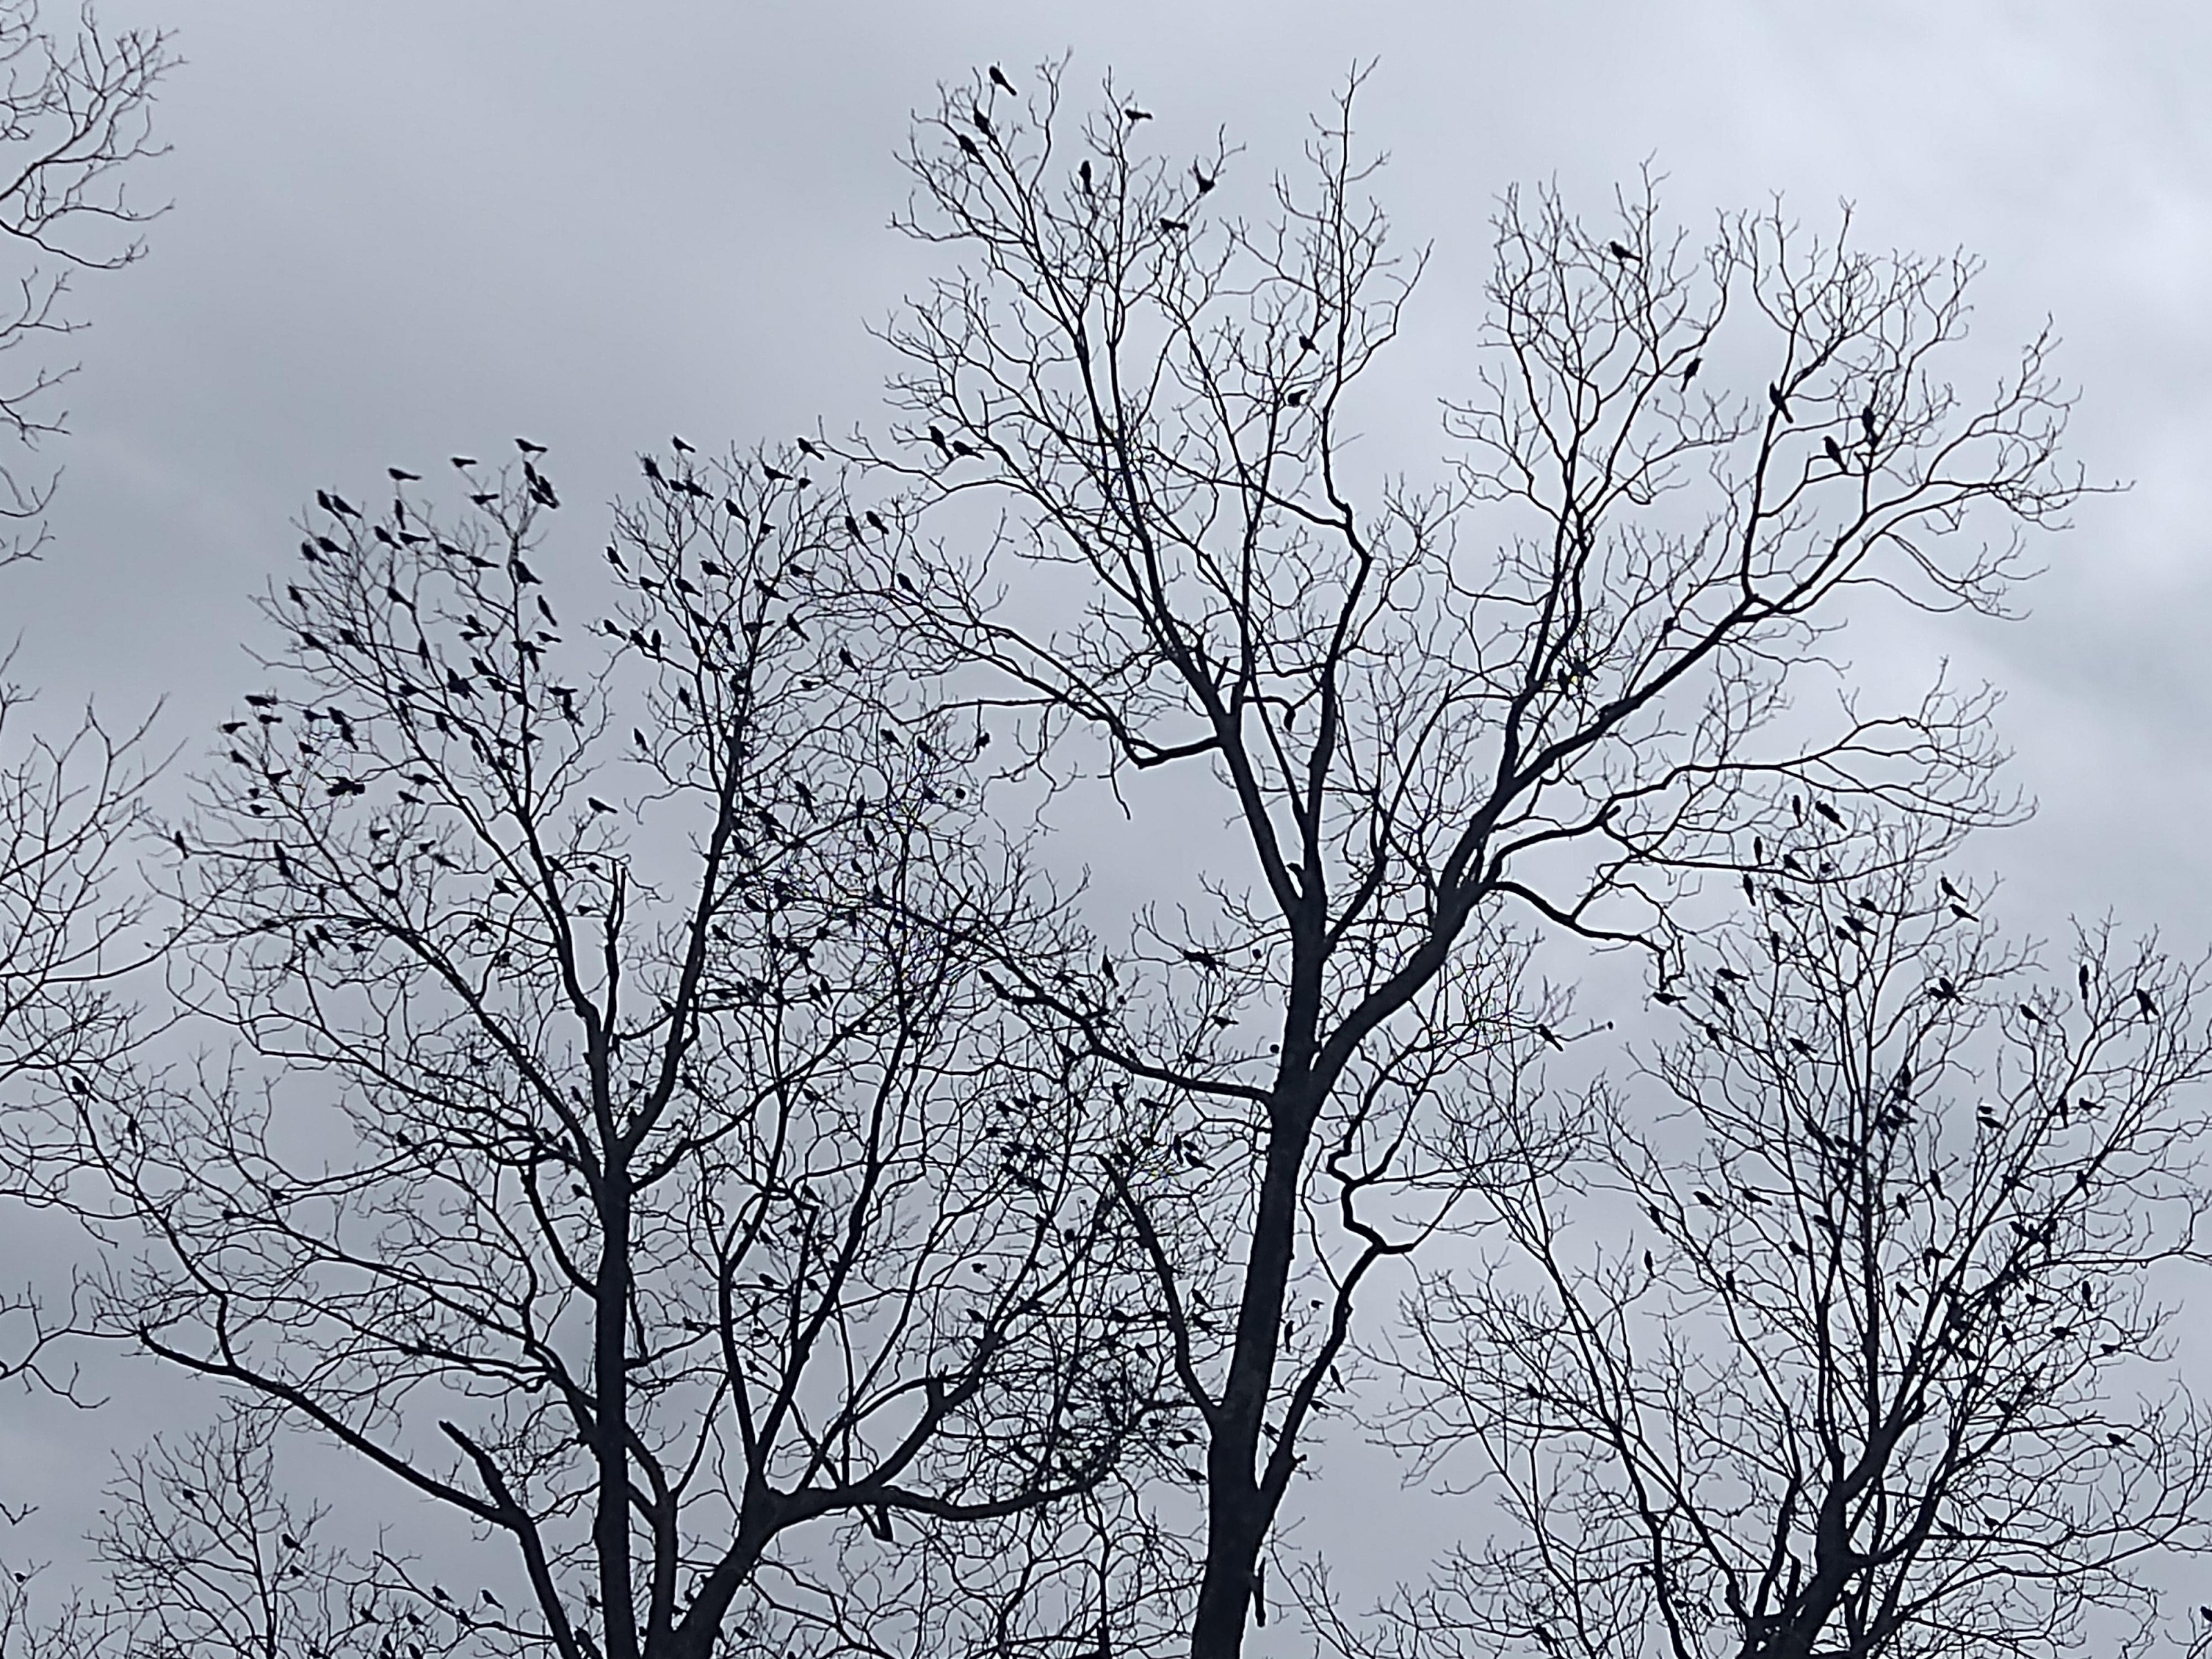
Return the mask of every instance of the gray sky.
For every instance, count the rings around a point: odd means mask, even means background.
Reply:
[[[1983,852],[2010,884],[2008,915],[2046,933],[2075,910],[2162,925],[2185,950],[2211,939],[2200,735],[2212,710],[2207,544],[2212,523],[2212,10],[2173,0],[1864,0],[1847,7],[1702,0],[1382,3],[815,0],[806,5],[550,0],[107,0],[108,21],[173,26],[186,63],[166,91],[160,130],[174,148],[137,185],[175,200],[142,267],[82,283],[86,316],[54,549],[42,568],[0,578],[0,637],[21,632],[18,673],[61,705],[93,693],[117,713],[167,697],[166,732],[193,745],[248,684],[246,592],[293,557],[289,517],[319,485],[368,493],[391,463],[429,471],[449,451],[502,456],[517,432],[551,444],[574,554],[590,556],[605,497],[633,484],[636,453],[676,432],[712,446],[873,419],[885,356],[865,331],[928,266],[884,226],[905,193],[893,151],[935,82],[995,60],[1014,73],[1072,48],[1079,93],[1109,66],[1158,115],[1163,145],[1194,149],[1221,125],[1248,149],[1224,195],[1251,204],[1351,63],[1376,58],[1365,130],[1394,159],[1382,188],[1404,240],[1437,249],[1395,374],[1407,405],[1369,423],[1416,469],[1436,454],[1430,411],[1478,322],[1489,210],[1505,186],[1553,179],[1593,211],[1649,161],[1675,217],[1693,226],[1779,191],[1812,226],[1851,199],[1866,242],[1985,257],[1975,347],[1954,359],[1974,391],[2048,315],[2065,340],[2058,367],[2081,393],[2073,453],[2093,477],[2133,481],[2129,493],[2086,503],[2015,626],[1914,624],[1850,647],[1875,672],[1918,678],[1942,656],[2008,690],[2003,724],[2040,819]],[[12,1406],[0,1458],[55,1475],[112,1426],[28,1443]]]

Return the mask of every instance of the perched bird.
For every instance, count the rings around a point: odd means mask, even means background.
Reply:
[[[644,472],[649,480],[656,483],[665,483],[665,481],[654,459],[650,456],[641,458],[641,463]]]
[[[611,814],[617,809],[595,796],[587,796],[587,805],[593,812],[602,814]]]
[[[1133,105],[1124,107],[1122,112],[1125,118],[1132,124],[1152,118],[1151,112]]]
[[[1094,191],[1091,162],[1086,158],[1080,165],[1079,170],[1079,178],[1081,187],[1087,197]]]
[[[1771,404],[1782,416],[1785,422],[1794,422],[1794,418],[1787,398],[1778,385],[1770,382],[1768,394]]]
[[[958,149],[970,160],[980,161],[982,158],[981,151],[972,138],[963,132],[956,131],[954,135]]]
[[[1188,232],[1188,225],[1187,221],[1165,217],[1158,221],[1159,228],[1164,232],[1176,233]]]
[[[1607,252],[1616,259],[1625,263],[1634,264],[1640,263],[1640,256],[1624,243],[1616,239],[1607,243]]]
[[[801,454],[811,459],[822,459],[822,453],[817,447],[802,434],[795,440],[795,446]]]
[[[388,476],[396,483],[420,481],[420,475],[398,467],[386,467]]]
[[[971,107],[970,114],[972,124],[988,137],[994,136],[994,129],[988,118],[980,108]]]
[[[547,447],[518,436],[514,441],[519,450],[527,456],[541,455],[547,453]]]
[[[1877,430],[1875,415],[1871,404],[1867,404],[1861,411],[1860,419],[1866,443],[1871,447],[1876,442]]]
[[[994,64],[988,68],[988,74],[990,82],[1012,95],[1015,95],[1015,88],[998,65]]]
[[[1194,162],[1190,169],[1200,197],[1209,192],[1216,185],[1217,179],[1205,173],[1197,163]]]
[[[2157,1012],[2156,1006],[2151,994],[2142,987],[2137,986],[2135,989],[2134,994],[2140,1014],[2146,1020],[2155,1018]]]
[[[1824,452],[1830,461],[1839,469],[1844,465],[1844,459],[1840,447],[1832,434],[1824,434],[1822,441]]]
[[[678,435],[672,434],[671,441],[672,447],[680,453],[694,453],[694,447]]]
[[[1831,805],[1824,801],[1816,801],[1814,805],[1814,810],[1820,816],[1839,827],[1843,827],[1844,822],[1839,813]]]
[[[1702,366],[1702,356],[1693,356],[1681,373],[1681,384],[1686,387],[1698,374]]]
[[[478,464],[476,458],[459,455],[449,457],[452,465],[457,469],[465,470],[474,467]]]
[[[867,525],[879,534],[887,533],[885,525],[878,514],[872,510],[865,513],[863,516]]]

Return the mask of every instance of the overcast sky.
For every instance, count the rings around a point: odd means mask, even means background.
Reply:
[[[2003,724],[2040,819],[1984,851],[2026,925],[2048,933],[2072,910],[2162,924],[2185,949],[2209,939],[2203,732],[2212,713],[2211,518],[2212,8],[2138,0],[1862,0],[1850,5],[1682,0],[1401,3],[833,0],[772,5],[666,0],[106,0],[106,21],[173,27],[185,63],[165,90],[159,125],[174,150],[137,184],[174,202],[139,268],[83,283],[81,355],[53,550],[42,567],[0,577],[0,638],[21,631],[20,678],[120,712],[167,698],[166,732],[193,746],[251,679],[246,594],[292,558],[291,517],[319,485],[368,494],[390,463],[422,470],[452,450],[495,455],[519,432],[550,445],[576,555],[590,557],[602,503],[672,431],[714,446],[873,420],[885,356],[866,332],[929,266],[885,227],[905,195],[894,151],[938,79],[1073,52],[1079,89],[1109,68],[1159,116],[1159,143],[1195,149],[1219,125],[1247,151],[1224,193],[1257,192],[1352,64],[1376,58],[1364,126],[1393,161],[1382,190],[1404,239],[1437,247],[1401,357],[1414,368],[1449,360],[1479,321],[1488,213],[1508,185],[1553,179],[1594,210],[1648,161],[1686,223],[1778,193],[1814,225],[1850,200],[1866,242],[1985,258],[1974,347],[1954,360],[1976,391],[2049,316],[2065,341],[2057,366],[2081,394],[2072,453],[2093,477],[2132,483],[2039,550],[2049,568],[2018,625],[1906,629],[1850,647],[1886,672],[1919,673],[1942,655],[2007,689]],[[1372,428],[1427,446],[1431,399],[1455,386],[1407,372],[1409,406]]]

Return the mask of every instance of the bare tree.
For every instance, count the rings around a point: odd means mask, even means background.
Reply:
[[[2212,1054],[2195,1002],[2202,974],[2093,931],[2055,982],[2032,953],[2007,949],[1909,831],[1838,847],[1809,826],[1780,836],[1793,872],[1759,887],[1756,908],[1675,989],[1686,1034],[1662,1048],[1625,1097],[1596,1100],[1607,1144],[1573,1182],[1516,1189],[1502,1203],[1514,1250],[1491,1272],[1438,1278],[1410,1300],[1415,1384],[1397,1425],[1436,1472],[1471,1462],[1502,1500],[1503,1538],[1457,1555],[1443,1585],[1402,1605],[1399,1636],[1408,1650],[1703,1656],[2058,1655],[2092,1642],[2135,1652],[2154,1629],[2159,1577],[2212,1542],[2212,1437],[2173,1366],[2174,1267],[2203,1263],[2202,1090]]]
[[[144,726],[115,732],[88,712],[72,732],[56,737],[27,729],[29,692],[6,680],[13,647],[0,639],[0,1164],[13,1190],[23,1150],[11,1133],[10,1114],[20,1105],[88,1093],[129,1047],[129,1024],[110,991],[145,947],[134,937],[145,907],[109,885],[118,851],[137,828],[137,803],[147,772]],[[0,0],[0,241],[13,248],[20,300],[0,315],[0,353],[37,357],[50,336],[76,328],[60,309],[70,270],[118,268],[139,257],[137,228],[151,216],[127,198],[121,171],[158,153],[149,135],[153,93],[173,59],[160,32],[102,33],[87,11],[61,33],[46,27],[36,0]],[[13,526],[0,539],[0,568],[34,555],[45,540],[41,518],[52,494],[53,478],[28,479],[0,461],[0,517]],[[70,371],[40,360],[0,389],[0,422],[27,447],[61,426],[48,394]],[[38,1302],[27,1294],[0,1297],[0,1377],[27,1373],[56,1384],[38,1365],[52,1329]]]
[[[1645,946],[1671,975],[1678,898],[1711,872],[1736,878],[1745,788],[1789,781],[1840,819],[1876,798],[1949,823],[1996,817],[1978,702],[1942,695],[1893,717],[1789,707],[1828,667],[1821,641],[1856,595],[1996,611],[2016,568],[2015,529],[2050,524],[2075,494],[2054,465],[2063,413],[2038,340],[1984,404],[1961,402],[1941,366],[1963,331],[1969,264],[1873,254],[1806,236],[1777,212],[1728,219],[1702,247],[1666,225],[1646,192],[1594,230],[1547,197],[1500,210],[1486,365],[1447,422],[1459,451],[1431,488],[1351,448],[1361,385],[1396,335],[1420,262],[1393,263],[1344,103],[1316,129],[1305,183],[1277,182],[1259,224],[1231,215],[1232,154],[1218,143],[1188,161],[1150,149],[1153,112],[1111,86],[1097,113],[1070,119],[1050,65],[1018,92],[1003,73],[951,89],[915,131],[911,230],[955,261],[889,332],[903,361],[890,435],[860,450],[943,537],[866,544],[860,584],[903,647],[939,670],[944,702],[996,723],[1007,774],[1060,792],[1099,778],[1120,810],[1158,809],[1133,842],[1189,856],[1083,987],[1007,973],[1008,1000],[1130,1081],[1149,1111],[1109,1184],[1151,1250],[1183,1393],[1204,1425],[1204,1543],[1188,1639],[1201,1659],[1239,1651],[1269,1538],[1349,1338],[1358,1287],[1448,1217],[1471,1168],[1522,1133],[1525,1060],[1575,1035],[1522,969],[1532,936]],[[1218,857],[1201,829],[1227,818],[1231,843]],[[1005,514],[979,538],[967,501]]]
[[[26,732],[27,692],[4,680],[9,662],[0,656],[0,1137],[6,1133],[6,1112],[30,1091],[84,1091],[125,1046],[124,1023],[106,988],[132,955],[126,939],[143,908],[108,892],[104,883],[120,843],[132,832],[144,732],[112,732],[91,715],[60,738]],[[149,135],[152,94],[171,62],[167,40],[156,31],[104,34],[86,14],[65,37],[45,27],[36,0],[0,0],[0,239],[18,250],[20,302],[0,318],[0,354],[37,349],[42,337],[74,329],[58,309],[70,269],[113,269],[139,256],[134,228],[149,217],[127,198],[118,171],[155,153]],[[52,480],[28,481],[0,463],[0,516],[18,526],[0,544],[0,568],[35,553],[44,538],[37,522],[52,496]],[[68,371],[40,362],[0,393],[0,422],[27,445],[60,428],[46,396]],[[34,1367],[47,1333],[36,1303],[11,1297],[0,1311],[22,1334],[0,1352],[0,1376]]]
[[[63,308],[72,271],[117,269],[134,262],[143,251],[137,230],[161,210],[138,204],[127,194],[125,171],[162,152],[151,138],[152,94],[174,61],[167,36],[153,29],[105,33],[87,9],[59,33],[46,26],[39,0],[0,0],[0,243],[15,250],[16,301],[0,315],[0,353],[37,357],[51,337],[81,327]],[[51,408],[52,392],[71,369],[39,360],[0,387],[0,423],[27,448],[62,428],[64,416]],[[11,465],[0,465],[0,518],[15,521],[18,530],[0,550],[0,566],[35,554],[44,542],[40,520],[52,496],[53,477],[27,477]]]
[[[130,1659],[417,1659],[456,1645],[454,1620],[425,1616],[409,1605],[381,1612],[377,1563],[358,1561],[327,1537],[328,1504],[296,1504],[276,1482],[268,1417],[233,1411],[214,1427],[174,1439],[161,1438],[124,1461],[91,1542],[106,1578],[101,1589],[99,1650]]]
[[[246,696],[182,842],[198,974],[181,994],[241,1040],[249,1065],[125,1115],[94,1104],[78,1115],[78,1159],[112,1194],[99,1225],[142,1228],[148,1246],[103,1282],[100,1325],[308,1429],[508,1545],[525,1595],[509,1611],[472,1607],[474,1640],[587,1659],[704,1655],[774,1611],[750,1598],[795,1528],[847,1528],[854,1546],[896,1553],[915,1528],[994,1522],[1095,1487],[1164,1416],[1152,1337],[1121,1273],[1129,1228],[1073,1173],[1097,1158],[1089,1073],[1007,1015],[981,975],[1008,960],[1054,960],[1059,922],[1024,877],[1018,848],[987,834],[970,783],[973,723],[915,702],[863,645],[823,629],[809,596],[849,532],[800,457],[710,464],[684,446],[645,461],[650,488],[605,550],[617,614],[583,624],[594,582],[540,580],[540,536],[559,495],[527,443],[519,473],[495,480],[460,457],[477,510],[442,527],[399,471],[389,506],[368,514],[324,491],[296,578],[270,593],[270,689]]]
[[[31,1164],[14,1111],[84,1098],[107,1085],[135,1041],[131,1019],[112,994],[115,979],[144,958],[143,896],[115,892],[111,878],[120,849],[137,830],[144,729],[115,735],[88,713],[75,732],[59,741],[34,736],[17,747],[27,697],[0,684],[0,1160],[9,1168],[9,1189],[21,1190],[16,1176]],[[40,1303],[27,1290],[0,1297],[8,1337],[0,1349],[0,1378],[26,1374],[50,1386],[67,1388],[65,1377],[40,1369],[52,1329]]]

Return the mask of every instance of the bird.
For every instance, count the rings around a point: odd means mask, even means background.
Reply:
[[[516,437],[514,441],[519,450],[526,455],[531,456],[540,455],[547,453],[547,447],[521,437]]]
[[[1874,410],[1870,404],[1861,410],[1860,419],[1866,443],[1871,447],[1876,441],[1877,429]]]
[[[1793,422],[1794,418],[1786,396],[1778,384],[1769,383],[1768,394],[1771,404],[1782,416],[1785,422]]]
[[[665,479],[654,459],[649,456],[641,458],[641,463],[644,472],[649,480],[656,483],[665,483]]]
[[[873,511],[867,511],[863,516],[867,525],[879,534],[887,533],[885,526],[882,519]]]
[[[966,133],[956,131],[954,135],[958,149],[970,160],[980,161],[982,158],[981,149]]]
[[[817,447],[802,434],[795,440],[795,446],[801,454],[809,458],[817,459],[822,459],[822,453]]]
[[[1822,441],[1824,452],[1830,461],[1839,469],[1844,465],[1844,459],[1840,447],[1832,434],[1824,434]]]
[[[1824,801],[1816,801],[1814,805],[1814,810],[1820,816],[1839,827],[1843,827],[1844,822],[1839,813],[1831,805]]]
[[[994,136],[994,129],[988,118],[980,108],[971,107],[970,115],[971,120],[975,126],[988,137]]]
[[[1190,169],[1200,197],[1209,192],[1215,185],[1218,179],[1205,173],[1197,163],[1194,162]]]
[[[2155,1018],[2157,1011],[2155,1003],[2150,993],[2140,985],[2135,988],[2134,994],[2140,1014],[2146,1020]]]
[[[2086,962],[2077,967],[2077,978],[2081,999],[2085,1003],[2090,999],[2092,985],[2092,973]]]
[[[1126,119],[1133,124],[1152,118],[1152,112],[1133,105],[1123,107],[1122,112]]]
[[[1686,387],[1699,371],[1702,366],[1702,356],[1693,356],[1681,372],[1681,384]]]
[[[673,448],[680,453],[694,453],[694,447],[678,435],[672,434],[671,442]]]
[[[945,434],[938,426],[933,425],[927,428],[927,438],[939,451],[948,461],[951,459],[951,452]]]
[[[992,84],[1006,91],[1011,95],[1015,95],[1015,88],[999,66],[994,64],[988,67],[988,76]]]
[[[1163,216],[1158,222],[1159,228],[1164,232],[1176,233],[1188,232],[1188,225],[1187,221]]]
[[[397,467],[387,467],[386,471],[389,476],[395,483],[420,481],[421,475]]]
[[[595,796],[587,796],[587,805],[594,813],[611,814],[615,811],[615,808]]]
[[[1624,263],[1635,264],[1640,263],[1640,256],[1618,239],[1607,243],[1607,252],[1616,259]]]
[[[449,457],[451,463],[456,469],[465,470],[474,467],[478,464],[476,458],[459,455]]]

